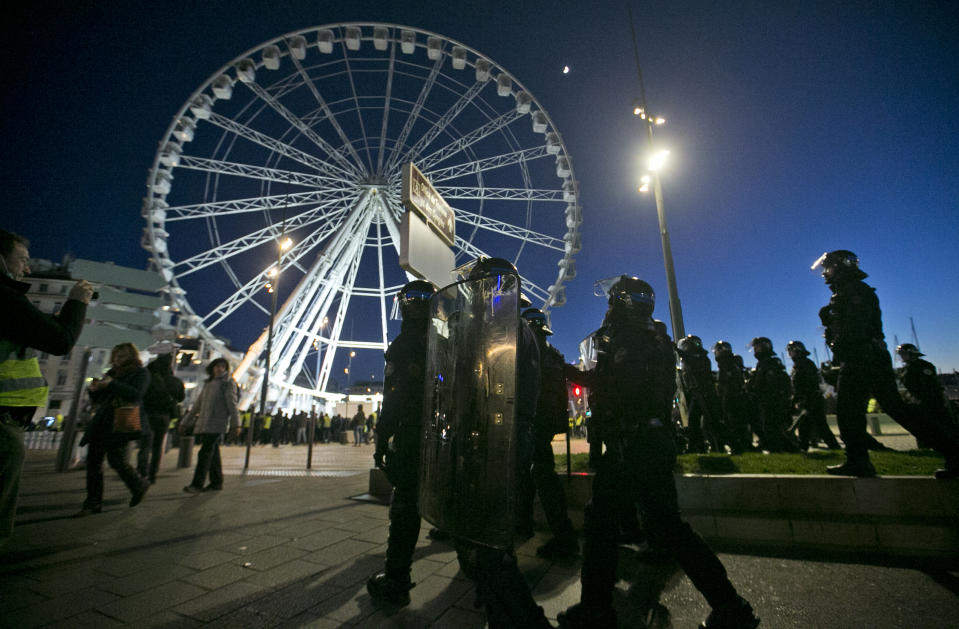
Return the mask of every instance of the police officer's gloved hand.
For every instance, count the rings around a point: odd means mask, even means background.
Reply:
[[[386,451],[378,449],[374,453],[373,457],[375,467],[381,469],[385,468],[385,461]]]

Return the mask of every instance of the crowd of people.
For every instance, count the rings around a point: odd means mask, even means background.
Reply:
[[[469,287],[443,325],[430,325],[435,286],[423,280],[410,281],[397,295],[403,328],[386,352],[383,409],[368,415],[360,405],[352,416],[241,412],[228,360],[217,357],[206,366],[208,376],[188,412],[180,413],[185,389],[173,372],[173,355],[162,355],[144,367],[134,344],[120,343],[111,351],[109,371],[88,386],[94,409],[81,443],[88,445],[85,497],[79,518],[101,512],[104,459],[129,488],[131,508],[140,503],[157,477],[165,431],[174,426],[179,438],[191,436],[201,445],[193,478],[183,491],[197,493],[223,489],[220,443],[294,444],[352,442],[354,447],[375,442],[373,462],[393,484],[385,567],[366,582],[372,598],[399,608],[410,603],[412,557],[424,513],[455,548],[462,572],[473,581],[491,627],[551,627],[519,570],[513,545],[533,536],[533,498],[538,493],[553,537],[536,552],[549,560],[582,556],[581,601],[558,616],[563,627],[616,627],[612,595],[616,580],[619,542],[625,525],[640,520],[650,545],[672,556],[712,607],[702,629],[753,628],[760,623],[749,603],[737,592],[718,557],[680,515],[673,472],[678,452],[798,452],[817,445],[840,447],[827,424],[820,376],[836,388],[838,425],[847,461],[827,469],[831,475],[874,476],[865,413],[870,397],[923,444],[944,454],[945,464],[935,477],[948,480],[959,476],[959,430],[949,412],[933,368],[914,345],[900,345],[905,396],[900,394],[884,339],[877,299],[851,251],[828,252],[815,263],[833,294],[820,315],[834,360],[820,369],[799,340],[786,345],[794,367],[788,375],[769,338],[756,336],[750,345],[758,364],[749,372],[725,340],[712,346],[718,369],[715,375],[702,340],[692,334],[672,343],[662,322],[652,319],[656,295],[643,279],[621,274],[602,284],[609,308],[593,339],[595,358],[582,368],[571,366],[547,340],[553,332],[544,313],[523,300],[518,272],[508,260],[479,257],[468,272]],[[93,289],[86,281],[77,282],[57,316],[41,313],[25,299],[28,241],[0,230],[1,280],[5,306],[0,314],[0,544],[11,533],[23,453],[23,426],[48,393],[30,348],[64,355],[76,342]],[[582,552],[555,469],[551,440],[570,428],[568,383],[588,388],[591,414],[584,423],[574,407],[572,427],[586,425],[595,477],[587,509]],[[508,464],[486,476],[455,478],[460,470],[480,469],[491,460]],[[441,372],[427,373],[428,352],[447,354]],[[509,394],[509,414],[497,405],[480,412],[486,401]],[[515,380],[515,391],[492,378],[499,368]],[[126,461],[129,442],[140,442],[136,467]],[[686,422],[677,421],[679,398],[688,404]],[[501,442],[492,437],[497,425],[509,431]],[[460,389],[448,392],[446,377]],[[512,289],[516,301],[501,299]],[[476,341],[487,334],[489,346]]]

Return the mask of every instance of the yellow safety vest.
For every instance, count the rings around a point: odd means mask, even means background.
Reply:
[[[34,358],[20,360],[14,359],[8,359],[0,362],[0,406],[27,407],[37,407],[45,405],[48,397],[48,387],[39,367],[38,359]]]

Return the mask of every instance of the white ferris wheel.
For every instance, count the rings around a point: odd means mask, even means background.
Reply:
[[[574,255],[580,250],[581,210],[571,160],[560,134],[543,107],[518,80],[484,54],[449,38],[414,28],[382,23],[341,23],[310,28],[280,36],[242,54],[219,69],[190,96],[165,132],[148,177],[143,245],[151,254],[151,265],[164,276],[170,306],[179,313],[179,333],[203,339],[222,354],[246,352],[235,373],[243,389],[243,404],[254,401],[264,374],[267,327],[276,300],[269,380],[271,405],[312,396],[324,397],[331,378],[342,377],[341,364],[364,351],[382,354],[400,325],[390,317],[395,292],[412,277],[399,267],[402,166],[412,161],[455,211],[455,261],[458,266],[480,255],[510,259],[517,266],[532,304],[545,310],[565,303],[564,282],[575,277]]]

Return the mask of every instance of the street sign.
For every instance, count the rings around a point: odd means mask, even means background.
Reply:
[[[455,258],[453,252],[436,232],[428,228],[426,223],[413,212],[406,211],[401,220],[401,244],[399,260],[401,267],[418,277],[427,279],[438,287],[444,287],[452,281],[451,272],[455,264]]]
[[[402,169],[402,200],[405,207],[420,216],[433,231],[449,246],[453,246],[455,239],[455,217],[452,209],[435,189],[429,181],[416,167],[412,162],[407,162]]]

